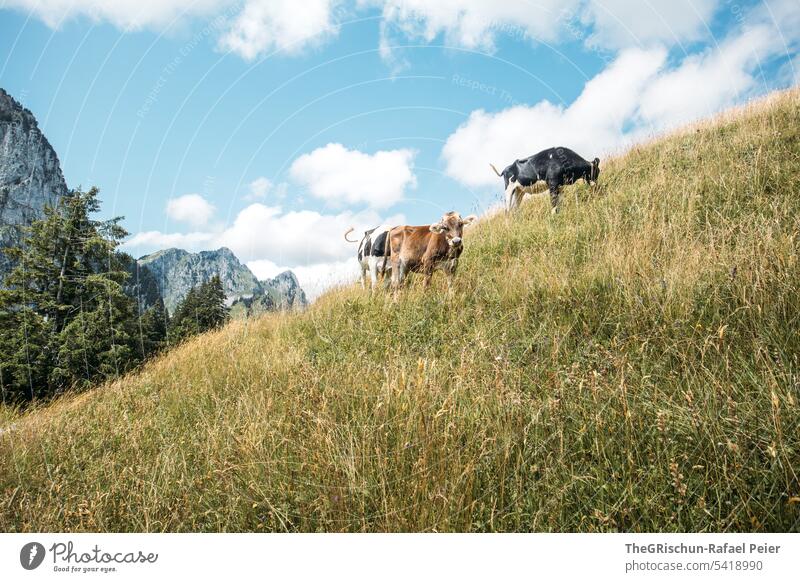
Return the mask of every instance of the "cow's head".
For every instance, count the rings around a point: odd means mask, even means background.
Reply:
[[[462,218],[458,212],[448,212],[442,216],[441,220],[437,223],[433,224],[429,227],[432,232],[444,235],[448,244],[452,248],[460,248],[463,243],[463,227],[477,219],[476,215],[472,215]]]
[[[599,164],[600,160],[596,157],[591,163],[590,177],[589,181],[593,183],[596,182],[599,176],[600,172]]]

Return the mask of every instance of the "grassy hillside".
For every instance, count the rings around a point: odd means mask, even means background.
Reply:
[[[512,220],[497,215],[469,229],[457,285],[448,297],[440,279],[431,293],[410,288],[396,305],[384,295],[371,298],[355,286],[327,294],[305,313],[234,322],[219,332],[200,337],[120,381],[27,413],[0,411],[1,425],[15,428],[0,435],[0,530],[239,531],[531,531],[797,531],[800,527],[800,240],[800,95],[794,91],[640,147],[604,165],[599,189],[567,188],[561,215],[551,217],[544,198],[528,202]]]

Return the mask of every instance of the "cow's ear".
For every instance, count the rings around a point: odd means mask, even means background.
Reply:
[[[431,232],[438,233],[442,232],[444,226],[440,223],[434,223],[436,224],[431,224],[429,228]]]
[[[475,221],[478,217],[473,214],[466,217],[462,220],[462,224],[464,225],[468,225]]]
[[[596,157],[593,161],[592,164],[596,167],[600,166],[599,165],[600,159]]]

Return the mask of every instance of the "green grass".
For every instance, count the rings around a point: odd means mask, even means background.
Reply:
[[[146,366],[140,373],[26,413],[0,409],[0,425],[16,427],[0,436],[0,530],[8,531],[796,531],[800,528],[800,256],[800,93],[791,92],[660,139],[604,164],[598,189],[579,185],[564,190],[562,214],[551,218],[545,198],[530,200],[511,220],[499,214],[467,229],[466,248],[452,295],[438,278],[429,293],[414,285],[395,303],[383,293],[373,297],[355,287],[330,292],[303,314],[267,315],[197,338]]]

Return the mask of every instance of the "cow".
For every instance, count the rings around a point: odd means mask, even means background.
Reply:
[[[567,147],[556,147],[544,150],[528,158],[516,161],[499,173],[493,164],[489,165],[496,174],[504,179],[505,187],[505,203],[507,213],[519,206],[525,193],[533,193],[533,186],[539,181],[545,181],[549,189],[552,209],[552,213],[558,212],[560,190],[563,185],[575,183],[578,179],[584,179],[587,183],[595,184],[599,176],[599,157],[589,162]]]
[[[448,289],[451,287],[460,256],[463,250],[463,228],[478,218],[474,214],[462,219],[458,212],[448,212],[435,224],[420,226],[397,226],[389,232],[389,249],[391,261],[391,279],[395,297],[408,272],[418,272],[423,274],[425,288],[429,287],[434,270],[443,270],[448,279]]]
[[[361,271],[361,280],[362,288],[366,288],[367,273],[369,273],[370,281],[370,287],[373,291],[377,284],[378,276],[385,277],[386,273],[390,268],[388,252],[387,236],[392,227],[382,225],[365,232],[359,244],[357,257]],[[360,241],[348,238],[349,234],[356,229],[352,227],[345,232],[344,237],[348,242],[355,243]]]

